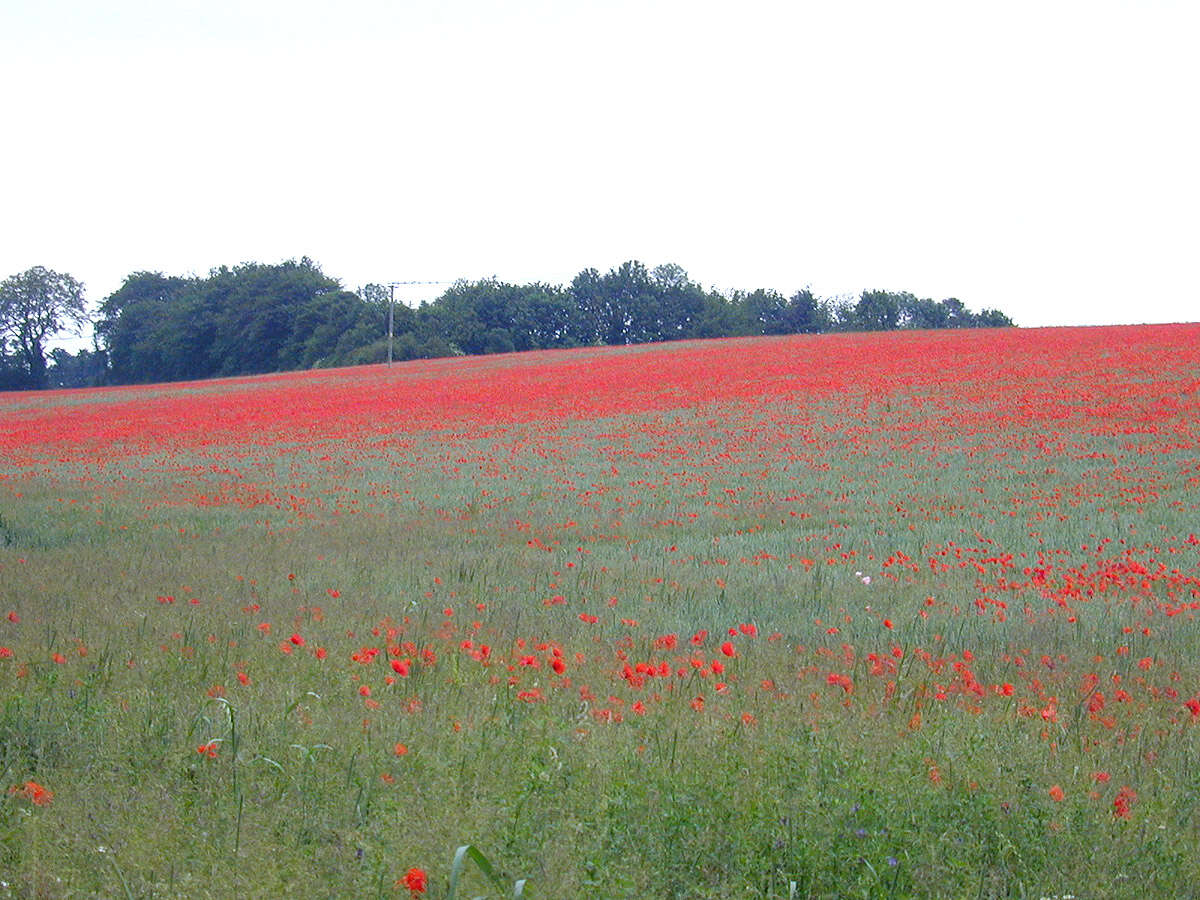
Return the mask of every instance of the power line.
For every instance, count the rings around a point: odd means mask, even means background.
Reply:
[[[393,361],[394,306],[394,300],[395,288],[399,286],[420,285],[439,285],[450,284],[454,282],[442,280],[405,280],[388,282],[389,290],[388,325],[388,341],[387,364],[391,365]]]

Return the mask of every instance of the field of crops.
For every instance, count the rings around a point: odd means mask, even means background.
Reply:
[[[45,897],[502,896],[560,898],[1197,896],[1200,876],[1200,325],[757,338],[457,359],[142,388],[0,395],[0,897]],[[478,850],[455,870],[456,847]]]

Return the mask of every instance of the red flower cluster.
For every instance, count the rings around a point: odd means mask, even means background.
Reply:
[[[22,797],[39,806],[49,805],[53,798],[53,792],[47,789],[36,781],[30,780],[19,786],[14,786],[9,789],[9,794]]]

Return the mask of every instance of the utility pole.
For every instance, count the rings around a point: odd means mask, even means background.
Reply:
[[[390,290],[389,298],[388,319],[388,331],[387,362],[388,366],[392,366],[393,358],[394,309],[394,293],[396,284],[392,282],[389,286]]]
[[[396,286],[419,285],[438,285],[451,284],[451,281],[431,281],[409,280],[388,282],[389,290],[388,325],[387,332],[388,340],[387,363],[390,367],[393,361],[394,308],[394,295]]]

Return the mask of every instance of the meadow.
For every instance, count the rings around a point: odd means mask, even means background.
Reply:
[[[1200,325],[751,338],[453,359],[149,387],[0,395],[0,897],[412,897],[657,898],[1197,896],[1200,883]]]

